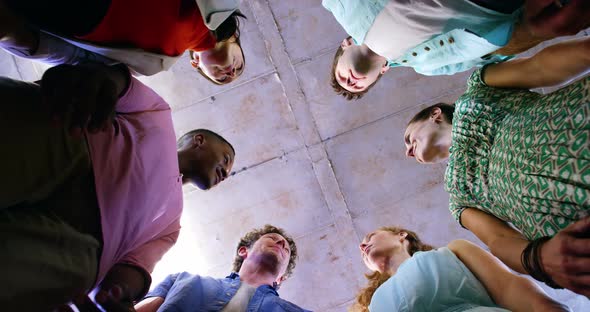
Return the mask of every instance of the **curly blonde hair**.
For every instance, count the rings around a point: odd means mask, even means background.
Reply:
[[[349,309],[350,312],[367,312],[369,311],[368,307],[371,301],[373,295],[377,288],[390,278],[392,274],[386,273],[381,273],[377,271],[365,274],[368,281],[368,285],[365,288],[361,289],[357,295],[356,301]],[[423,243],[415,232],[399,227],[381,227],[376,231],[386,231],[397,234],[404,232],[408,234],[405,239],[409,242],[408,251],[411,257],[416,251],[428,251],[434,249],[434,247],[428,244]]]

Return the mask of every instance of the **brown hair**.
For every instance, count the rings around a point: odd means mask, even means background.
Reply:
[[[230,40],[234,35],[235,39],[235,42],[238,46],[242,55],[244,69],[246,65],[246,59],[245,55],[241,46],[240,35],[240,18],[248,19],[239,10],[235,10],[216,30],[210,30],[210,33],[216,38],[216,42],[221,42]],[[224,85],[230,82],[223,82],[217,81],[208,76],[204,73],[200,67],[195,67],[199,74],[209,81],[217,85]],[[194,60],[194,51],[189,50],[189,57]]]
[[[382,75],[381,73],[374,82],[365,89],[361,91],[357,92],[352,92],[347,90],[340,85],[336,78],[335,72],[338,62],[344,51],[341,45],[337,50],[332,64],[332,68],[330,74],[331,76],[330,83],[334,91],[338,94],[344,96],[348,100],[355,100],[359,99],[371,89],[380,79]]]
[[[223,85],[228,83],[230,82],[222,82],[215,80],[204,73],[200,67],[196,67],[196,69],[200,75],[209,81],[216,85]],[[246,65],[246,58],[242,48],[241,45],[239,34],[236,37],[235,42],[238,46],[242,55],[244,69]],[[194,51],[190,50],[192,51],[189,51],[189,55],[191,59],[194,59]]]
[[[220,42],[228,40],[235,35],[236,38],[239,38],[240,34],[240,18],[247,19],[245,15],[244,15],[238,10],[236,10],[226,19],[214,30],[210,30],[210,33],[215,37],[217,42]]]
[[[443,115],[448,122],[452,125],[452,121],[455,108],[454,104],[441,103],[437,103],[426,108],[417,113],[408,123],[408,125],[421,121],[426,120],[430,117],[432,112],[435,107],[441,109]]]
[[[289,245],[291,252],[288,266],[284,275],[282,276],[285,278],[289,277],[292,274],[296,264],[297,254],[297,250],[296,245],[292,237],[288,236],[283,229],[267,224],[263,228],[255,229],[249,232],[243,236],[240,240],[238,245],[236,249],[236,256],[234,260],[233,267],[233,272],[239,272],[244,260],[237,252],[241,246],[242,247],[251,248],[256,241],[266,234],[275,233],[280,235],[285,238]]]
[[[369,311],[368,307],[371,301],[373,295],[377,288],[390,278],[392,274],[386,273],[381,273],[377,271],[365,274],[369,284],[364,288],[360,290],[357,296],[357,301],[350,307],[349,311],[354,312],[367,312]],[[405,239],[409,242],[408,252],[411,256],[418,251],[426,251],[434,249],[433,246],[423,243],[415,232],[398,227],[381,227],[376,231],[388,231],[394,234],[398,234],[402,232],[408,233]]]

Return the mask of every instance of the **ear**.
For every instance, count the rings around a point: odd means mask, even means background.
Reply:
[[[193,148],[199,148],[205,143],[205,139],[204,135],[199,133],[200,134],[195,134],[192,138],[192,142]]]
[[[190,52],[189,50],[190,56],[190,61],[191,65],[195,68],[198,68],[200,63],[200,56],[195,52],[191,50]]]
[[[280,284],[288,278],[286,276],[282,276],[276,279],[278,280],[275,281],[277,285],[282,285]]]
[[[243,246],[242,246],[238,248],[238,254],[242,259],[246,259],[248,255],[248,251],[247,247]]]
[[[401,232],[397,234],[401,237],[399,238],[401,238],[405,239],[407,237],[408,233],[406,232]]]
[[[342,40],[341,47],[344,49],[348,48],[349,46],[354,45],[354,42],[352,38],[353,37],[349,37]]]
[[[431,112],[430,115],[430,119],[435,122],[438,123],[444,121],[443,119],[442,110],[438,107],[434,107]]]
[[[390,69],[389,64],[390,63],[386,60],[384,65],[382,67],[380,71],[380,74],[384,74],[386,72]]]

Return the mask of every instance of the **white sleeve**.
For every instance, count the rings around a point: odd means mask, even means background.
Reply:
[[[56,36],[40,31],[39,34],[39,43],[36,51],[32,51],[26,47],[10,46],[3,47],[5,51],[19,57],[39,61],[50,65],[69,64],[75,65],[81,62],[98,62],[108,64],[114,64],[118,62],[106,57],[81,48],[66,41]]]

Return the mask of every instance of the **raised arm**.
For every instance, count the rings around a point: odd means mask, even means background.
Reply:
[[[496,304],[513,311],[570,311],[567,307],[553,300],[545,294],[541,288],[533,282],[523,277],[518,276],[510,272],[506,266],[490,254],[472,243],[465,240],[455,240],[447,246],[466,266],[478,279],[484,286]]]
[[[517,59],[507,62],[490,65],[487,67],[483,75],[483,79],[486,84],[492,87],[507,88],[516,88],[529,89],[559,85],[584,74],[590,72],[590,38],[583,38],[563,42],[547,47],[531,57]]]

